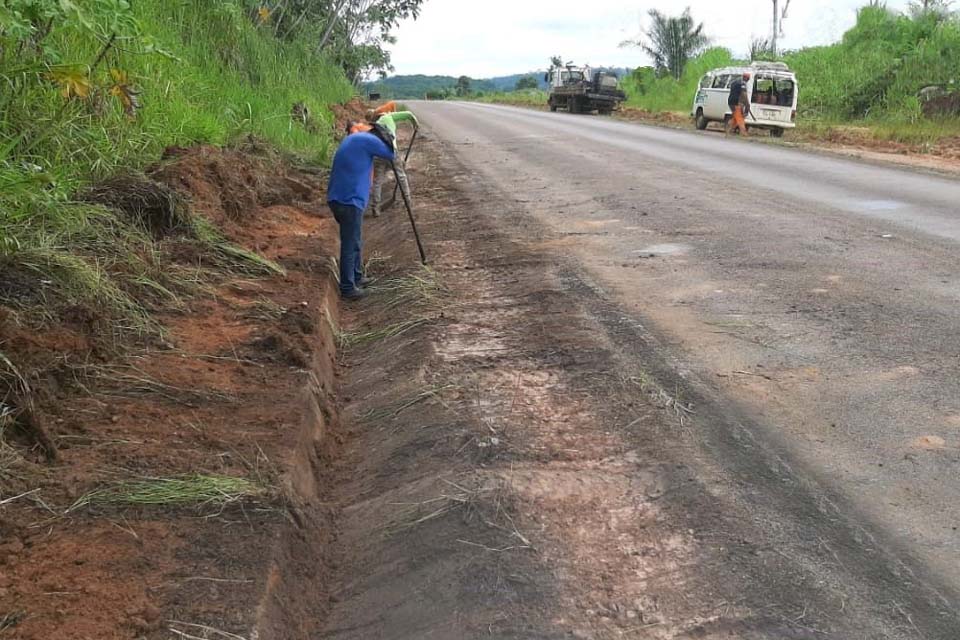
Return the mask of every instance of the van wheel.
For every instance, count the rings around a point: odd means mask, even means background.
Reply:
[[[701,131],[707,129],[709,124],[709,120],[705,118],[704,114],[702,109],[698,109],[695,122],[696,128]]]
[[[784,136],[785,130],[781,128],[773,128],[770,132],[771,136],[777,138],[781,138]]]

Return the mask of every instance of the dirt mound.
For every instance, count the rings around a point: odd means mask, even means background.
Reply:
[[[367,104],[359,97],[354,97],[349,101],[340,105],[332,105],[331,109],[334,115],[335,121],[335,130],[338,132],[344,132],[349,122],[354,121],[361,121],[365,119],[365,115],[368,108]]]
[[[922,103],[922,111],[927,118],[931,118],[954,117],[960,114],[960,92],[956,92],[935,97]]]
[[[173,161],[153,168],[149,173],[151,178],[187,197],[193,210],[221,227],[237,230],[237,223],[244,223],[257,214],[260,207],[309,201],[314,198],[320,185],[311,177],[304,174],[291,175],[291,169],[277,157],[252,153],[250,148],[221,149],[205,146],[177,151]]]
[[[188,212],[181,196],[167,185],[142,175],[130,174],[116,176],[98,183],[81,195],[82,199],[88,202],[99,204],[121,211],[135,224],[145,229],[154,237],[159,239],[173,231],[188,226]]]
[[[618,118],[634,121],[647,122],[676,127],[680,127],[689,126],[691,121],[690,117],[674,112],[654,112],[632,107],[622,107],[617,113]]]

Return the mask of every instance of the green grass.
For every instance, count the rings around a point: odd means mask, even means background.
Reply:
[[[224,144],[251,135],[308,162],[326,162],[332,149],[332,117],[326,105],[347,99],[353,91],[337,66],[313,53],[311,40],[277,40],[271,28],[258,26],[242,0],[142,0],[132,3],[132,16],[142,29],[127,32],[123,26],[107,26],[99,36],[74,21],[57,18],[41,50],[9,34],[0,35],[0,80],[5,88],[0,96],[0,276],[7,269],[32,274],[47,303],[87,304],[119,318],[121,327],[143,332],[151,327],[142,301],[151,297],[171,299],[178,295],[177,273],[164,265],[152,239],[135,224],[104,208],[76,202],[78,192],[88,185],[123,171],[137,170],[158,160],[164,148],[171,145]],[[212,225],[196,219],[190,233],[225,266],[262,274],[283,273],[278,265],[226,241]],[[123,71],[137,90],[141,108],[134,118],[128,117],[118,97],[110,94],[113,68]],[[71,67],[92,86],[88,98],[65,100],[51,74]],[[309,107],[314,121],[308,128],[290,118],[292,106],[300,101]],[[115,29],[121,34],[108,49],[103,34]]]
[[[525,106],[546,106],[548,97],[548,93],[540,90],[521,90],[519,91],[487,93],[469,98],[469,100],[478,102],[516,105]]]

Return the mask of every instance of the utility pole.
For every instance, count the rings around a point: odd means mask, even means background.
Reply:
[[[778,52],[778,38],[780,31],[780,25],[779,0],[773,0],[773,29],[771,41],[771,47],[773,55],[776,56]]]
[[[771,48],[774,56],[778,56],[778,44],[780,36],[783,32],[782,22],[786,17],[792,0],[784,0],[782,12],[780,8],[781,4],[780,0],[772,0],[773,6],[773,31],[771,41]]]

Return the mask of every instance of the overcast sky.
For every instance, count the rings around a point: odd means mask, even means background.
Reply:
[[[770,35],[772,19],[772,0],[676,0],[642,1],[620,0],[425,0],[420,20],[403,23],[397,33],[398,43],[393,48],[393,61],[397,74],[464,75],[481,78],[527,72],[548,66],[550,56],[558,55],[581,64],[634,67],[650,63],[638,48],[618,48],[620,41],[638,36],[647,23],[646,12],[652,7],[668,14],[678,14],[689,5],[696,20],[703,21],[713,44],[726,47],[741,55],[747,51],[752,38]],[[856,8],[865,4],[868,0],[792,0],[784,28],[783,47],[792,48],[829,43],[838,39],[855,21]],[[908,0],[887,0],[890,8],[903,9],[908,5]]]

